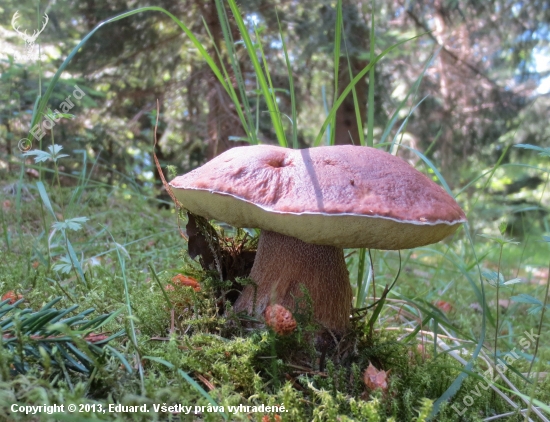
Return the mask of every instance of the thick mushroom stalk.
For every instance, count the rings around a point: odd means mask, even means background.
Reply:
[[[251,276],[257,285],[256,300],[253,287],[247,287],[235,307],[259,316],[269,304],[280,304],[293,311],[296,297],[301,294],[299,286],[303,283],[312,298],[314,316],[321,324],[334,331],[344,331],[348,324],[352,296],[342,248],[368,248],[388,250],[408,249],[435,243],[452,234],[466,219],[464,212],[452,197],[430,179],[399,158],[378,149],[348,145],[297,150],[265,145],[232,148],[199,168],[172,180],[170,184],[176,197],[186,209],[201,216],[226,222],[236,227],[256,227],[262,229],[260,245]]]
[[[342,248],[331,246],[309,244],[298,239],[278,233],[265,230],[261,232],[256,256],[250,277],[256,283],[246,287],[237,301],[234,308],[236,312],[245,311],[252,315],[261,316],[268,305],[279,304],[294,312],[297,298],[303,296],[301,285],[307,290],[313,304],[313,312],[315,321],[325,328],[342,335],[349,325],[352,297],[352,292],[349,282],[349,277]]]

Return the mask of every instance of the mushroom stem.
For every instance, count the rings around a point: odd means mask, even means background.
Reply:
[[[295,299],[303,295],[299,286],[303,285],[308,291],[312,301],[314,320],[335,333],[343,334],[349,326],[349,318],[351,309],[352,293],[342,247],[308,244],[296,238],[265,230],[261,232],[256,256],[250,277],[255,283],[246,287],[234,306],[235,312],[246,311],[252,315],[261,316],[268,305],[279,304],[294,312],[295,308]]]

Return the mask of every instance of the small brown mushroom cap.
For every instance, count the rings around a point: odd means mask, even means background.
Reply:
[[[283,306],[278,304],[274,304],[266,307],[264,314],[265,321],[267,326],[271,327],[275,333],[282,336],[287,335],[291,333],[296,329],[297,325],[296,321],[293,316],[291,312]]]
[[[230,149],[201,167],[171,181],[170,185],[177,199],[190,211],[205,217],[226,222],[236,227],[255,227],[295,237],[307,243],[335,246],[345,248],[359,247],[394,250],[412,248],[437,242],[454,232],[466,219],[463,210],[445,190],[401,159],[378,149],[350,145],[294,150],[275,146],[257,145]]]

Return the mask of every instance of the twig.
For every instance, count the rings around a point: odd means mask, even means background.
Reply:
[[[210,391],[214,390],[215,388],[215,386],[207,379],[202,375],[198,373],[194,374],[207,386]]]
[[[160,113],[159,106],[159,102],[157,98],[157,110],[155,126],[154,131],[154,139],[153,156],[155,163],[157,169],[162,182],[165,189],[168,194],[173,201],[177,209],[184,208],[182,204],[177,200],[172,191],[166,180],[155,151],[157,144],[157,133],[159,114]],[[187,241],[188,237],[182,232],[179,222],[178,218],[178,228],[182,237]]]

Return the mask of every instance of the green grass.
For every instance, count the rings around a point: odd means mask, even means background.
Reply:
[[[444,334],[443,327],[465,341],[460,345],[470,352],[479,334],[480,314],[470,308],[477,300],[459,267],[473,260],[462,235],[447,244],[402,253],[402,274],[375,321],[373,336],[362,318],[353,329],[353,354],[329,355],[324,371],[318,371],[318,356],[308,338],[307,322],[303,320],[296,334],[282,339],[265,329],[243,330],[220,314],[215,297],[217,277],[212,278],[186,257],[185,243],[178,234],[174,211],[158,211],[154,202],[135,192],[89,187],[82,195],[80,213],[91,217],[73,239],[74,249],[88,258],[96,256],[100,265],[84,266],[86,284],[73,272],[63,275],[52,270],[60,255],[53,254],[49,268],[38,257],[47,255],[47,236],[40,224],[42,211],[29,198],[21,196],[21,217],[9,208],[2,211],[11,234],[19,218],[22,222],[22,243],[14,242],[9,252],[3,242],[0,276],[1,291],[15,290],[26,299],[19,307],[37,310],[54,297],[63,297],[54,307],[62,310],[78,304],[78,310],[93,308],[98,315],[124,310],[102,329],[110,334],[122,330],[127,334],[108,343],[130,364],[131,373],[113,353],[98,362],[92,380],[71,369],[64,371],[35,357],[27,374],[17,374],[11,365],[13,354],[5,350],[2,354],[2,390],[0,413],[6,415],[12,402],[38,405],[44,403],[132,404],[177,403],[207,406],[213,402],[220,406],[255,405],[284,403],[288,411],[283,420],[331,420],[338,415],[357,420],[374,413],[383,420],[392,416],[397,420],[410,420],[419,414],[423,396],[434,402],[463,370],[463,365],[426,338],[424,357],[417,349],[418,335],[406,342],[401,339],[408,334],[406,321],[425,320],[421,329]],[[529,305],[512,302],[501,316],[498,353],[504,354],[517,345],[525,330],[538,327],[540,314],[529,314]],[[200,278],[203,289],[199,294],[187,289],[166,292],[176,307],[176,332],[170,336],[170,309],[149,268],[152,262],[162,285],[167,285],[174,274],[181,272]],[[512,273],[527,266],[544,267],[545,254],[528,253],[540,248],[540,243],[529,242],[520,263],[521,246],[503,248],[503,273]],[[395,278],[400,262],[396,252],[371,251],[378,295]],[[361,375],[369,362],[390,372],[388,393],[367,393]],[[488,393],[476,398],[465,419],[475,421],[478,414],[506,413],[513,410],[499,398]],[[476,238],[475,247],[483,268],[498,264],[499,250],[490,239]],[[531,396],[531,385],[519,374],[528,372],[529,360],[522,356],[506,375],[525,396]],[[463,409],[462,401],[480,382],[476,375],[488,369],[479,360],[451,402]],[[545,286],[526,282],[501,289],[501,299],[524,293],[540,298]],[[63,210],[59,204],[70,200],[72,190],[55,186],[45,186],[54,212]],[[105,420],[148,420],[167,417],[153,412],[147,415],[94,415]],[[545,404],[549,401],[548,377],[538,381],[533,396]],[[460,420],[449,404],[443,404],[437,420]],[[496,289],[486,285],[488,308],[494,317]],[[543,338],[538,356],[545,367],[550,358],[547,341]],[[486,353],[492,357],[495,327],[488,324]],[[446,315],[433,306],[439,299],[450,303],[453,307]],[[349,257],[350,272],[355,275],[357,255]],[[142,356],[143,382],[138,375],[137,355]],[[205,420],[219,420],[222,414],[204,413]],[[246,420],[245,414],[230,415],[228,420]],[[38,199],[37,191],[30,183],[29,190]],[[3,194],[2,203],[15,198]],[[27,420],[21,415],[11,415],[16,420]],[[47,214],[47,225],[55,220]],[[263,414],[251,415],[258,421]]]

